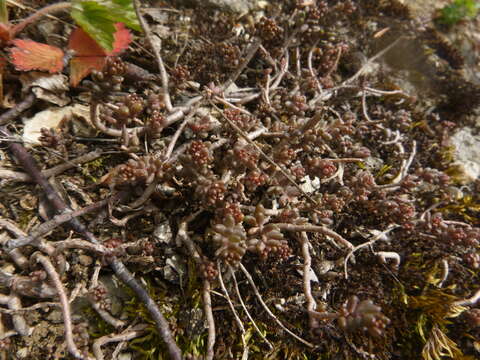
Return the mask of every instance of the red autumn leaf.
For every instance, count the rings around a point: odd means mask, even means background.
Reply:
[[[10,48],[10,53],[11,61],[17,70],[25,71],[34,70],[46,71],[53,73],[62,71],[63,67],[63,62],[64,52],[60,49],[56,47],[40,43],[30,40],[24,40],[18,39],[12,41],[14,47]]]
[[[11,26],[8,24],[6,24],[0,23],[0,42],[5,43],[11,40]]]
[[[70,63],[70,81],[72,86],[77,86],[80,81],[87,76],[94,70],[101,71],[106,61],[107,56],[112,56],[117,55],[127,48],[132,40],[130,32],[125,27],[123,23],[115,24],[116,30],[114,38],[113,50],[108,52],[104,49],[81,28],[76,28],[70,36],[68,48],[75,51],[74,57]]]
[[[105,57],[93,56],[88,57],[74,57],[70,62],[70,82],[73,87],[77,86],[80,81],[87,76],[94,70],[101,70],[105,63]]]
[[[126,50],[132,41],[131,33],[125,26],[123,23],[115,23],[116,32],[114,34],[113,50],[106,54],[110,56],[115,56]]]
[[[3,73],[4,68],[5,69],[7,62],[7,61],[4,57],[0,56],[0,74]]]

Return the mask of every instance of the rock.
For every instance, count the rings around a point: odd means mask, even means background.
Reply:
[[[300,187],[304,192],[308,194],[312,193],[316,191],[320,188],[321,185],[320,180],[318,177],[314,177],[312,180],[309,176],[305,176],[305,177],[301,179],[301,182]]]
[[[25,359],[29,355],[29,351],[27,347],[22,347],[24,348],[20,348],[16,353],[17,358],[20,359]]]
[[[118,355],[118,360],[131,360],[132,358],[132,353],[123,353]]]
[[[480,177],[480,135],[473,133],[471,128],[465,127],[456,132],[450,139],[451,143],[455,148],[454,162],[453,165],[455,168],[459,181],[464,184],[468,184],[474,181]]]
[[[163,269],[163,274],[165,279],[174,283],[181,283],[187,272],[185,260],[177,255],[174,255],[166,260],[166,265]]]
[[[87,267],[93,263],[93,261],[92,257],[85,255],[79,255],[78,259],[80,264]]]
[[[47,320],[52,322],[55,323],[62,323],[63,321],[63,316],[61,311],[56,309],[55,310],[51,310],[53,311],[46,316]]]
[[[199,8],[199,9],[205,6],[212,7],[220,10],[225,11],[242,14],[246,13],[259,6],[260,1],[256,0],[184,0],[183,2],[187,5],[194,7]]]
[[[165,221],[157,225],[157,226],[154,231],[153,235],[156,240],[161,243],[169,244],[173,239],[173,234],[169,223],[165,219]]]

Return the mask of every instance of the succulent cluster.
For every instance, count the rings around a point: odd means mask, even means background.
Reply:
[[[286,259],[291,255],[291,250],[283,234],[276,224],[269,223],[270,218],[266,213],[265,208],[261,204],[257,206],[253,215],[246,216],[244,221],[249,226],[248,233],[247,247],[249,251],[256,253],[263,259],[267,258],[271,253],[281,258]]]
[[[125,229],[127,243],[143,236],[134,254],[148,262],[148,271],[156,274],[171,253],[189,254],[185,264],[194,259],[197,269],[189,275],[187,292],[195,293],[195,276],[215,288],[221,271],[257,270],[255,277],[260,289],[287,302],[278,316],[325,351],[344,346],[344,337],[323,332],[336,326],[335,334],[355,332],[371,339],[379,349],[369,348],[372,354],[385,354],[397,345],[395,340],[425,325],[411,313],[406,299],[440,283],[457,298],[470,293],[480,268],[480,229],[478,219],[480,181],[467,183],[459,180],[451,166],[449,134],[468,123],[468,117],[456,117],[458,108],[469,115],[476,104],[466,105],[467,100],[480,94],[478,87],[458,77],[459,57],[452,64],[430,61],[426,53],[448,50],[448,45],[418,27],[405,6],[397,1],[325,1],[289,0],[263,10],[256,22],[232,17],[217,11],[195,12],[182,8],[187,17],[173,11],[165,15],[165,26],[186,22],[192,27],[185,39],[172,32],[162,40],[162,56],[168,76],[149,76],[116,57],[108,57],[105,68],[81,84],[92,92],[92,126],[104,137],[110,137],[119,156],[107,161],[103,184],[110,188],[100,190],[115,196],[122,193],[122,203],[111,206],[108,216],[114,225],[130,223]],[[162,216],[177,236],[177,248],[166,240],[156,244],[151,233]],[[69,145],[53,131],[42,130],[42,144],[55,148]],[[411,63],[398,66],[396,52],[421,46],[422,50],[414,53]],[[397,79],[401,70],[415,77],[420,71],[433,77],[420,84]],[[130,253],[117,251],[125,244],[110,236],[102,244],[113,253],[128,258]],[[95,288],[91,297],[106,310],[105,289]],[[471,329],[478,328],[478,311],[472,309],[465,314]],[[337,312],[315,312],[315,302],[321,300]],[[248,305],[265,324],[264,311]],[[373,56],[393,43],[392,48],[370,62]],[[410,21],[400,24],[389,22],[396,16]],[[304,313],[317,321],[305,326]],[[445,279],[437,280],[441,263]],[[353,339],[352,348],[363,346],[358,339]],[[307,312],[291,311],[305,304]],[[221,309],[223,298],[214,300]],[[250,290],[240,282],[242,293]],[[272,334],[273,324],[264,326]],[[327,324],[318,320],[336,320]]]
[[[101,121],[108,125],[118,128],[130,125],[136,121],[138,117],[142,112],[144,108],[144,101],[139,95],[135,94],[131,94],[125,96],[115,103],[103,108],[100,114],[98,115]]]
[[[111,307],[111,300],[108,296],[108,292],[104,285],[98,285],[98,286],[92,289],[91,290],[89,294],[90,300],[94,302],[99,305],[100,308],[105,311],[109,311]]]
[[[337,321],[340,327],[346,330],[351,331],[359,330],[366,331],[373,336],[379,336],[383,335],[385,328],[391,321],[386,316],[381,313],[381,308],[377,306],[370,300],[365,300],[361,301],[355,296],[351,296],[341,309]]]
[[[122,164],[115,168],[113,176],[110,183],[113,186],[129,185],[133,184],[142,183],[147,185],[156,180],[158,180],[162,177],[165,166],[165,162],[159,157],[151,155],[147,155],[136,159],[130,159],[126,164]]]
[[[62,129],[58,130],[53,129],[41,128],[40,133],[42,134],[39,138],[40,143],[44,146],[58,151],[65,155],[68,151],[68,147],[72,144],[73,140],[71,136]]]
[[[171,68],[169,82],[172,103],[181,108],[187,98],[193,99],[191,88],[204,89],[198,108],[192,108],[184,130],[178,123],[182,117],[172,118],[161,93],[148,90],[125,96],[112,106],[104,106],[98,119],[109,128],[124,128],[122,136],[138,137],[137,144],[147,141],[150,153],[138,153],[138,148],[130,148],[138,154],[110,172],[111,184],[144,188],[152,182],[175,188],[173,198],[165,198],[165,192],[157,195],[170,202],[185,201],[185,213],[190,209],[208,215],[202,226],[194,226],[202,258],[199,270],[203,278],[213,280],[217,275],[215,260],[234,266],[256,257],[266,262],[270,259],[281,263],[298,253],[297,238],[286,231],[289,225],[299,229],[323,228],[356,244],[363,241],[358,234],[388,232],[382,239],[379,249],[396,253],[402,263],[414,254],[419,242],[434,249],[431,260],[442,258],[447,251],[473,269],[479,268],[479,229],[453,216],[450,223],[436,209],[439,201],[444,209],[458,200],[458,188],[446,171],[449,165],[442,153],[447,148],[448,134],[458,125],[448,121],[438,122],[446,113],[429,114],[420,127],[422,101],[401,91],[383,78],[368,74],[342,89],[341,82],[359,70],[367,57],[386,43],[383,38],[365,54],[359,54],[361,44],[342,36],[331,37],[321,29],[327,24],[338,30],[346,21],[361,29],[363,25],[359,11],[374,12],[374,6],[363,1],[331,2],[288,1],[282,7],[283,16],[264,15],[255,26],[244,25],[245,36],[232,37],[230,33],[215,32],[215,41],[198,43]],[[371,299],[359,301],[355,294],[347,292],[346,301],[336,316],[339,328],[346,331],[362,330],[374,337],[383,336],[389,321]],[[248,38],[258,39],[262,45],[236,82],[233,90],[220,87],[242,62],[242,49],[247,47]],[[347,256],[339,244],[333,247],[315,242],[312,248],[338,259]],[[382,12],[410,16],[400,4],[377,5]],[[112,71],[106,70],[96,81],[106,79],[122,67],[116,59]],[[363,272],[360,266],[347,266],[354,279]],[[173,140],[174,148],[168,159],[162,156]],[[473,196],[471,188],[462,189],[463,196]],[[333,241],[328,235],[320,234],[317,239]],[[401,28],[408,33],[414,34],[413,28]],[[391,31],[391,39],[399,32]],[[176,131],[183,131],[177,139]],[[226,21],[220,16],[218,22]]]

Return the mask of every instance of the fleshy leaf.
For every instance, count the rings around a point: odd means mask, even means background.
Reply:
[[[114,0],[92,1],[85,1],[75,0],[72,5],[71,15],[80,26],[101,46],[108,51],[113,51],[115,38],[114,34],[116,30],[115,24],[120,22],[135,30],[141,30],[138,20],[135,13],[132,0]]]
[[[63,68],[63,62],[64,52],[60,49],[56,47],[40,43],[30,40],[25,40],[17,39],[12,42],[15,46],[9,49],[11,60],[17,70],[25,71],[34,70],[47,71],[51,73],[60,72]]]
[[[76,28],[72,33],[69,40],[69,49],[74,50],[74,56],[70,63],[70,78],[72,86],[76,86],[82,79],[90,74],[92,70],[102,70],[107,56],[113,56],[119,54],[128,47],[132,39],[130,33],[121,22],[114,25],[116,30],[113,35],[114,39],[112,51],[106,51],[91,37],[81,28]]]

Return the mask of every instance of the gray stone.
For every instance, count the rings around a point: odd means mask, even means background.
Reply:
[[[215,8],[220,10],[225,11],[242,14],[246,13],[252,10],[258,6],[259,0],[184,0],[183,2],[188,5],[196,7],[201,8],[206,6]]]
[[[62,323],[63,321],[63,316],[60,310],[55,309],[45,317],[50,321],[54,323]]]
[[[118,360],[131,360],[132,358],[132,353],[122,353],[118,355]]]
[[[471,128],[465,127],[456,132],[450,139],[451,143],[455,148],[454,162],[453,164],[460,176],[459,180],[464,184],[471,183],[480,177],[480,135],[473,133]]]
[[[84,266],[88,266],[92,264],[93,262],[93,261],[92,257],[85,255],[79,255],[78,259],[80,264]]]
[[[170,243],[173,239],[173,234],[170,225],[167,221],[164,221],[156,226],[156,227],[153,234],[154,238],[159,242],[164,243]]]

